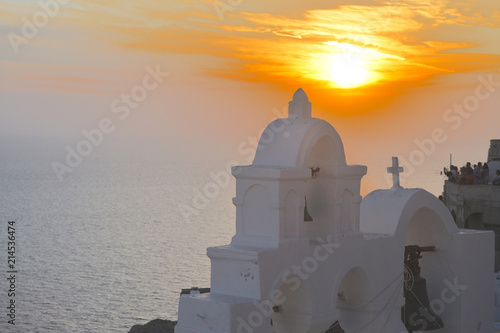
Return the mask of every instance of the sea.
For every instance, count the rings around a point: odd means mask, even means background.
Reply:
[[[110,140],[89,147],[82,143],[83,138],[0,137],[0,286],[0,332],[125,333],[135,324],[144,324],[156,318],[177,320],[179,293],[183,288],[210,287],[210,262],[206,254],[206,247],[228,244],[235,231],[235,209],[231,200],[235,191],[235,180],[228,174],[227,165],[236,162],[230,153],[219,151],[204,141],[185,149],[182,142],[167,142],[129,139],[117,142]],[[81,159],[67,156],[79,148],[82,153]],[[57,173],[53,166],[65,171]]]

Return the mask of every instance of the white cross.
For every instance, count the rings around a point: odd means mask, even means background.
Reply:
[[[392,189],[396,189],[401,188],[400,183],[400,179],[399,174],[403,171],[403,167],[399,166],[399,164],[398,157],[392,157],[392,167],[388,167],[387,170],[388,173],[392,173],[393,177],[393,185]]]

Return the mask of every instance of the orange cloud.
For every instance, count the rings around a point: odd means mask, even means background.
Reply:
[[[499,11],[485,4],[478,5],[473,1],[466,1],[457,6],[450,1],[442,0],[425,1],[409,0],[398,2],[380,2],[369,5],[345,5],[330,9],[312,9],[296,15],[278,15],[262,12],[246,12],[236,9],[226,13],[222,22],[212,13],[180,4],[175,15],[166,7],[159,5],[152,7],[138,6],[134,9],[135,19],[125,25],[123,19],[128,16],[123,13],[108,23],[108,29],[127,35],[118,43],[125,47],[154,52],[172,52],[210,55],[225,60],[225,65],[203,66],[208,74],[242,80],[260,80],[295,86],[299,82],[311,85],[335,87],[329,76],[335,77],[330,65],[343,57],[348,60],[360,56],[367,76],[366,84],[392,87],[396,82],[399,87],[429,84],[428,80],[436,74],[496,68],[500,62],[497,54],[475,54],[471,52],[476,45],[474,40],[457,41],[457,36],[451,34],[434,39],[433,35],[445,26],[454,29],[465,29],[469,26],[482,25],[486,27],[493,26]],[[123,3],[113,2],[111,7],[126,9]],[[351,95],[356,93],[344,91],[338,93]],[[144,25],[136,24],[142,20]]]
[[[480,44],[498,44],[498,34],[494,30],[499,24],[500,12],[493,1],[463,1],[459,3],[448,0],[363,1],[364,5],[338,5],[333,8],[325,8],[323,3],[313,1],[307,4],[311,9],[299,11],[288,10],[276,15],[276,4],[243,3],[225,12],[224,19],[220,20],[210,1],[137,2],[112,0],[105,3],[95,0],[76,0],[65,8],[60,20],[73,24],[116,47],[152,53],[174,53],[212,56],[209,61],[195,63],[203,73],[214,76],[246,81],[263,81],[275,83],[286,88],[306,86],[333,94],[346,102],[361,93],[376,98],[398,95],[409,87],[432,84],[432,78],[439,74],[478,70],[492,70],[500,65],[499,51],[473,52],[479,42],[468,29],[480,26],[493,31],[490,39],[482,38]],[[348,77],[350,68],[357,77]],[[266,12],[267,6],[272,6],[273,13]]]

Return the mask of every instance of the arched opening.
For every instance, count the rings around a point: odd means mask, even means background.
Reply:
[[[312,313],[310,296],[304,281],[297,277],[293,276],[286,279],[279,289],[273,302],[274,306],[272,316],[272,323],[276,333],[306,333],[311,326],[311,315]]]
[[[406,280],[404,286],[407,290],[407,294],[415,296],[415,299],[410,298],[406,299],[406,305],[402,311],[402,316],[408,319],[408,324],[420,327],[423,332],[427,327],[436,325],[437,327],[446,326],[446,315],[447,309],[442,305],[444,304],[441,300],[441,294],[444,287],[443,282],[449,280],[450,271],[442,268],[447,267],[446,263],[453,257],[453,253],[448,252],[445,250],[448,246],[451,239],[444,222],[436,212],[429,208],[424,207],[417,210],[411,218],[407,226],[406,235],[405,246],[416,245],[422,249],[421,256],[418,260],[418,264],[420,268],[420,275],[414,276],[415,275],[410,267],[405,267],[405,276]],[[404,264],[402,261],[402,268]]]
[[[433,246],[444,245],[448,239],[449,235],[443,222],[437,214],[437,213],[427,207],[423,207],[416,211],[411,218],[406,229],[406,245]]]
[[[457,222],[457,218],[455,210],[452,210],[451,213],[452,216],[454,221],[455,221],[455,224]]]
[[[333,139],[329,136],[325,135],[317,141],[311,150],[307,160],[306,166],[312,170],[312,177],[307,180],[306,185],[306,193],[305,197],[307,204],[307,212],[312,218],[312,223],[306,223],[304,227],[305,233],[311,240],[315,240],[319,236],[329,229],[329,224],[334,218],[334,205],[335,201],[334,194],[334,181],[333,177],[334,167],[337,161],[337,151]]]
[[[466,219],[465,227],[466,229],[481,230],[485,230],[485,226],[484,225],[482,216],[483,214],[479,212],[477,212],[469,215]]]
[[[338,326],[334,322],[331,328],[337,330],[331,332],[340,332],[345,331],[346,333],[355,332],[369,332],[369,324],[372,318],[371,314],[366,310],[367,306],[371,299],[371,293],[369,285],[369,280],[365,272],[360,267],[354,267],[344,277],[341,282],[336,295],[336,306],[339,313]]]

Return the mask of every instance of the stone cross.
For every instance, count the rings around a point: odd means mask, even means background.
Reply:
[[[399,166],[399,164],[398,157],[392,157],[392,167],[388,167],[387,170],[388,173],[392,173],[393,177],[393,185],[392,189],[395,189],[402,188],[400,185],[400,179],[399,174],[403,171],[403,167]]]

